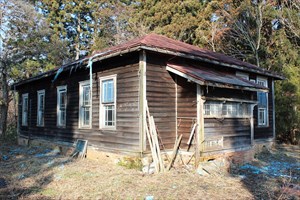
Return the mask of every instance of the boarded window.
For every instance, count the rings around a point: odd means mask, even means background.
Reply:
[[[39,90],[37,93],[37,99],[38,97],[37,102],[38,102],[37,109],[37,126],[44,126],[44,116],[45,100],[45,90]]]

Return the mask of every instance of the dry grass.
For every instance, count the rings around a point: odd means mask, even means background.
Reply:
[[[104,153],[100,160],[96,161],[87,159],[83,160],[71,160],[67,157],[52,154],[52,152],[48,152],[41,148],[26,148],[14,146],[8,146],[2,145],[0,148],[0,158],[16,149],[19,150],[15,153],[11,154],[9,159],[5,160],[0,160],[0,178],[4,178],[8,185],[4,188],[0,188],[0,199],[143,199],[148,196],[152,196],[156,199],[255,199],[270,194],[269,197],[288,197],[279,191],[280,185],[278,179],[265,176],[257,177],[253,180],[250,175],[245,178],[230,174],[217,174],[209,176],[201,176],[194,171],[190,171],[183,168],[173,169],[169,172],[158,174],[146,175],[135,169],[127,169],[115,163],[115,158]],[[254,191],[259,188],[259,183],[263,183],[265,187],[260,187],[260,190]]]

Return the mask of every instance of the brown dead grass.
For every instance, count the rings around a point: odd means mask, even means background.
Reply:
[[[252,189],[245,183],[245,179],[235,175],[225,174],[215,174],[208,176],[201,176],[194,171],[190,171],[183,168],[173,169],[169,172],[158,174],[146,175],[139,171],[134,169],[127,169],[116,164],[116,157],[103,153],[101,159],[95,160],[83,159],[85,160],[71,160],[67,157],[57,155],[52,157],[51,152],[42,157],[36,157],[37,153],[45,152],[42,148],[35,149],[13,146],[2,145],[0,148],[0,157],[9,153],[11,150],[19,148],[19,153],[13,155],[6,161],[0,160],[0,178],[5,178],[8,187],[0,188],[0,199],[143,199],[148,196],[152,196],[156,199],[254,199],[258,197]],[[262,177],[262,183],[268,185],[269,191],[263,190],[258,192],[273,193],[280,187],[277,181],[267,177]],[[280,197],[281,193],[277,193],[277,197]]]

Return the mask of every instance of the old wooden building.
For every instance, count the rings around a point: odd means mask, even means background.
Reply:
[[[54,142],[60,141],[67,142],[72,142],[79,138],[88,140],[89,144],[106,151],[137,154],[149,152],[145,129],[147,121],[146,106],[154,118],[160,140],[161,148],[167,150],[172,148],[177,137],[182,134],[181,150],[187,150],[187,143],[191,135],[192,130],[195,129],[195,136],[191,143],[199,145],[199,150],[203,156],[225,152],[251,149],[255,141],[272,141],[275,136],[274,81],[283,78],[271,72],[222,54],[213,52],[159,35],[151,34],[132,41],[97,52],[90,57],[84,58],[31,78],[22,81],[13,85],[19,94],[19,137],[32,140],[40,138]]]

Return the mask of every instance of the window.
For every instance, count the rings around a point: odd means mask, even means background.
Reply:
[[[45,90],[39,90],[37,93],[37,99],[38,97],[37,102],[38,102],[37,105],[37,126],[44,126],[44,116],[45,100]]]
[[[57,87],[57,126],[61,127],[65,127],[66,125],[66,116],[67,98],[67,87],[65,86],[61,86]]]
[[[244,79],[249,80],[249,74],[241,72],[236,72],[236,76],[237,76]]]
[[[100,100],[100,128],[115,128],[116,124],[116,75],[115,75],[107,77],[101,78],[100,79],[100,89],[101,93]]]
[[[257,92],[258,106],[258,126],[268,126],[268,93],[266,92]],[[267,79],[259,78],[257,78],[257,84],[266,87],[268,87]]]
[[[22,126],[27,126],[28,124],[28,93],[24,94],[22,96]]]
[[[204,106],[205,115],[208,116],[221,116],[222,112],[221,114],[222,108],[222,104],[220,102],[216,102],[210,101],[211,102],[206,102]]]
[[[90,86],[90,82],[88,81],[83,81],[85,82],[80,82],[79,91],[80,95],[79,96],[79,127],[82,128],[90,128],[91,126],[91,97]]]
[[[214,117],[219,118],[219,117],[238,118],[249,117],[250,115],[249,109],[249,104],[245,103],[235,102],[213,101],[207,101],[204,105],[204,113],[205,117]]]

